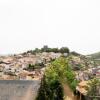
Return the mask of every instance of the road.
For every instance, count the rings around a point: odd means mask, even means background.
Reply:
[[[63,84],[64,92],[64,97],[65,95],[64,100],[78,100],[74,94],[73,93],[73,92],[68,85],[69,84]]]

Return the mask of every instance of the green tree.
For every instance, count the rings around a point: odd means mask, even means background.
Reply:
[[[41,51],[43,52],[47,52],[49,49],[47,45],[44,45],[42,49],[41,47]]]
[[[99,92],[100,88],[100,80],[95,78],[91,80],[88,84],[88,89],[87,87],[88,92],[87,95],[90,96],[94,96],[95,99],[95,96],[100,96],[100,90]]]
[[[59,49],[57,48],[51,48],[51,52],[58,53],[59,51]]]
[[[37,48],[35,48],[35,51],[34,49],[33,53],[37,53],[41,52],[41,50]]]
[[[35,68],[35,66],[31,64],[28,65],[28,70],[34,70]]]
[[[56,66],[60,64],[60,62],[64,61],[62,60],[63,61],[57,60],[55,61],[49,65],[47,69],[46,70],[44,78],[42,82],[42,86],[40,87],[39,94],[37,98],[37,100],[63,100],[64,95],[63,93],[63,89],[58,73],[58,71],[60,68],[60,65],[58,70],[58,66],[56,69]]]
[[[62,83],[65,82],[63,83],[67,82],[73,91],[75,90],[77,83],[77,81],[75,79],[75,75],[71,68],[70,67],[68,63],[68,60],[66,58],[60,57],[62,58],[59,58],[52,62],[47,68],[45,72],[45,74],[44,78],[42,82],[42,86],[40,87],[39,94],[40,98],[39,96],[37,100],[63,100],[64,95],[63,91],[64,92],[63,90]],[[43,99],[40,99],[41,98]]]
[[[59,51],[62,53],[69,53],[69,49],[66,47],[62,47],[62,49],[61,47]]]

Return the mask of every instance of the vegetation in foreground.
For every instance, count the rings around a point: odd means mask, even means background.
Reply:
[[[91,80],[90,82],[88,83],[88,87],[87,87],[88,93],[87,94],[89,97],[92,98],[93,100],[98,100],[100,98],[100,92],[99,91],[100,91],[99,88],[100,88],[100,80],[95,78]],[[97,98],[99,98],[97,99]]]
[[[67,83],[73,91],[73,93],[76,87],[78,82],[75,78],[75,74],[74,73],[70,67],[69,62],[68,64],[68,59],[64,58],[60,57],[62,58],[57,59],[48,66],[45,73],[43,80],[42,80],[40,89],[38,95],[37,100],[63,100],[64,98],[64,93],[62,84],[64,83],[65,84]]]

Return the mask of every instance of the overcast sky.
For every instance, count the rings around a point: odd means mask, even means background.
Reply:
[[[65,46],[69,47],[72,51],[75,51],[84,54],[93,53],[99,51],[100,51],[100,4],[100,0],[0,0],[0,54],[6,54],[17,53],[32,49],[36,47],[42,47],[43,45],[47,45],[51,47],[58,47]]]

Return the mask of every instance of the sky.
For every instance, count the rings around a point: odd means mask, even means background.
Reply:
[[[75,51],[84,54],[89,54],[94,53],[100,51],[100,44],[99,46],[100,40],[100,0],[0,0],[0,54],[11,54],[23,52],[29,50],[36,48],[40,48],[44,45],[48,45],[50,47],[59,47],[59,48],[63,46],[69,47],[71,51]]]

